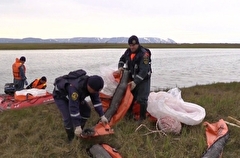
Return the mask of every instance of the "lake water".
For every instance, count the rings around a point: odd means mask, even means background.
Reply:
[[[152,53],[152,68],[153,70],[151,86],[151,90],[157,90],[167,88],[180,87],[178,88],[194,86],[198,84],[199,85],[209,84],[219,82],[225,82],[240,81],[240,49],[151,49]],[[75,50],[69,49],[71,50],[1,50],[0,53],[0,80],[1,78],[0,87],[3,93],[5,83],[11,83],[13,79],[11,67],[16,57],[20,58],[21,56],[25,56],[27,60],[25,64],[27,68],[26,75],[30,84],[34,79],[42,76],[46,76],[48,80],[48,85],[47,90],[52,92],[54,79],[59,76],[66,74],[70,71],[82,68],[86,70],[89,75],[101,75],[107,70],[117,69],[118,60],[125,49],[79,49]]]

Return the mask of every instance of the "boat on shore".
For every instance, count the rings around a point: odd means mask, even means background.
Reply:
[[[9,110],[14,110],[19,109],[46,104],[54,103],[54,100],[52,94],[42,89],[26,89],[19,91],[17,91],[13,94],[0,94],[0,111]]]

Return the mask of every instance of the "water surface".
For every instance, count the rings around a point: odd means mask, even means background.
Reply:
[[[209,84],[217,82],[223,82],[240,81],[239,77],[240,71],[240,49],[151,49],[152,53],[152,68],[153,70],[151,86],[151,90],[164,89],[162,88],[185,87],[189,87],[197,84],[201,85],[205,84]],[[25,64],[27,68],[27,74],[26,74],[29,83],[35,79],[44,75],[48,78],[48,85],[47,90],[52,91],[52,84],[55,78],[65,74],[70,71],[82,68],[86,70],[89,75],[102,75],[103,71],[106,71],[106,68],[111,69],[117,69],[117,64],[121,55],[126,49],[77,49],[71,50],[0,50],[0,57],[1,60],[0,65],[1,81],[0,86],[3,90],[5,83],[13,82],[11,81],[13,80],[11,67],[16,57],[26,56],[27,60]]]

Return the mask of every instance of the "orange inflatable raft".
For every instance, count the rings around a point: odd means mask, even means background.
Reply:
[[[39,105],[52,103],[54,102],[52,94],[42,89],[28,89],[26,90],[17,91],[13,94],[15,95],[7,94],[0,94],[0,109],[1,111],[5,110],[14,109],[20,109],[29,107],[33,106],[37,106]]]

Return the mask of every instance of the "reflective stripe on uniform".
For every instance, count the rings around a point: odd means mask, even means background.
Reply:
[[[141,77],[142,76],[137,75],[135,76],[141,80],[145,79]]]
[[[82,119],[89,119],[89,117],[85,117],[81,116]]]
[[[92,105],[95,107],[101,106],[103,104],[100,103],[98,104]]]
[[[76,113],[78,114],[70,114],[71,117],[76,117],[80,115],[80,113]]]
[[[59,91],[58,87],[57,86],[56,84],[54,88],[56,90],[54,91]]]

